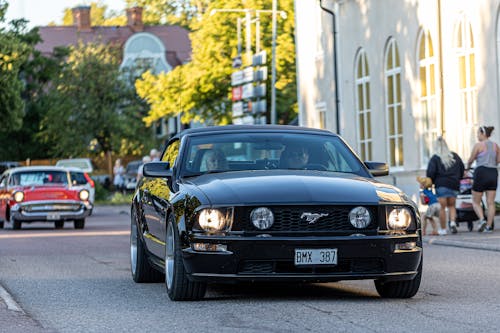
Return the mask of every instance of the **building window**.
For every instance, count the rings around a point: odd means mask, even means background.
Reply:
[[[398,47],[395,39],[391,38],[388,43],[385,58],[385,70],[386,100],[387,124],[388,133],[387,137],[389,153],[389,162],[391,167],[402,167],[404,159],[403,150],[403,137],[402,114],[401,81],[401,68]]]
[[[432,145],[439,133],[440,125],[440,114],[438,111],[438,97],[436,83],[436,73],[437,61],[434,52],[432,40],[429,31],[422,29],[418,45],[418,62],[419,90],[419,96],[420,112],[419,119],[422,136],[422,143],[421,158],[423,165],[427,165],[432,153]]]
[[[458,141],[459,146],[458,151],[461,156],[466,156],[470,154],[472,144],[475,140],[475,128],[477,125],[477,91],[475,69],[475,54],[473,32],[470,24],[464,15],[463,15],[455,30],[455,52],[457,60],[459,104],[459,114],[456,118],[461,135]]]
[[[358,132],[358,151],[363,161],[372,160],[372,145],[373,141],[372,137],[371,120],[370,82],[369,72],[369,68],[366,53],[362,48],[358,53],[355,63],[355,85],[356,103]]]

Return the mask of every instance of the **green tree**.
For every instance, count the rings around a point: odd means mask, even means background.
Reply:
[[[21,95],[23,84],[19,76],[20,70],[22,65],[26,60],[30,52],[30,46],[18,38],[16,31],[6,29],[0,27],[0,120],[0,133],[4,133],[9,130],[14,129],[19,129],[22,125],[22,120],[24,112],[24,104]],[[0,0],[0,23],[5,23],[5,15],[8,5],[5,1]],[[15,28],[16,21],[10,25]]]
[[[146,100],[150,106],[150,112],[145,120],[148,125],[161,118],[174,116],[182,112],[184,121],[196,120],[218,124],[228,124],[231,119],[231,87],[232,59],[237,53],[236,27],[237,19],[242,13],[222,12],[210,16],[210,11],[215,8],[240,9],[244,8],[269,10],[270,1],[262,0],[245,1],[237,0],[218,0],[211,2],[195,20],[191,21],[192,61],[169,72],[157,75],[146,73],[136,84],[138,94]],[[288,124],[296,115],[297,111],[293,0],[280,0],[279,9],[287,12],[287,19],[278,19],[277,57],[276,106],[279,123]],[[272,39],[271,16],[263,13],[260,17],[261,23],[261,44],[270,59]],[[267,87],[268,91],[268,110],[270,103],[271,75],[268,75]],[[268,73],[271,74],[271,61],[268,60]],[[245,64],[249,64],[250,59],[245,59]]]
[[[43,121],[40,136],[45,142],[52,142],[51,153],[56,156],[71,156],[88,155],[90,149],[97,154],[102,153],[107,156],[109,168],[111,153],[126,154],[139,152],[152,136],[151,131],[146,129],[141,120],[146,111],[144,104],[136,95],[133,85],[127,79],[131,76],[119,71],[119,59],[120,49],[115,46],[96,43],[85,44],[81,43],[71,48],[68,56],[57,79],[53,83],[53,88],[49,93],[46,100],[48,109]]]

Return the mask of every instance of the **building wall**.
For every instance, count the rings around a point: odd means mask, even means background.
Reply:
[[[355,76],[355,59],[361,48],[366,52],[370,73],[372,148],[372,160],[389,161],[390,153],[387,140],[388,120],[386,109],[387,91],[385,76],[386,48],[389,38],[394,38],[398,45],[401,68],[401,93],[404,164],[390,169],[391,176],[383,179],[400,187],[416,200],[418,189],[415,177],[424,174],[427,161],[421,150],[427,145],[423,139],[422,110],[420,102],[420,87],[418,54],[419,38],[423,30],[428,31],[432,41],[436,64],[436,101],[439,114],[443,105],[443,125],[439,132],[444,135],[451,149],[460,154],[465,163],[469,156],[470,146],[476,141],[475,134],[478,125],[496,126],[491,139],[500,143],[500,119],[498,110],[499,94],[499,75],[497,41],[500,37],[497,32],[498,16],[500,0],[386,0],[382,1],[368,0],[323,0],[320,4],[336,13],[337,24],[338,66],[340,100],[340,133],[355,150],[359,150],[359,137]],[[336,132],[336,111],[333,63],[333,17],[321,9],[319,0],[295,0],[297,45],[297,58],[300,125],[319,127],[318,105],[322,105],[327,113],[326,128]],[[470,22],[474,44],[474,56],[477,99],[473,104],[477,109],[477,117],[469,131],[465,130],[460,122],[459,70],[456,52],[457,22],[464,17]],[[440,47],[439,17],[441,21],[441,39],[442,57],[439,53]]]

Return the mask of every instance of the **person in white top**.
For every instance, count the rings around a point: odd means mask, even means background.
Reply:
[[[115,162],[115,165],[113,169],[114,178],[113,179],[113,184],[116,190],[123,190],[124,182],[124,176],[125,170],[121,162],[121,159],[117,159]]]

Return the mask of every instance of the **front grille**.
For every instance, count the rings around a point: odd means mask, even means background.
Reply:
[[[33,204],[27,205],[23,207],[23,210],[27,212],[45,212],[60,211],[64,211],[75,212],[81,209],[81,204],[68,203],[66,204],[61,203],[59,204]]]
[[[376,230],[378,225],[377,219],[378,215],[376,207],[366,207],[370,212],[372,220],[369,226],[363,229],[357,229],[350,223],[348,213],[356,206],[276,206],[274,207],[268,207],[273,211],[274,217],[274,223],[272,227],[264,232],[266,233],[295,232],[350,232],[348,233]],[[233,226],[233,230],[239,230],[251,232],[262,232],[253,225],[250,219],[250,213],[254,207],[237,207],[235,211],[235,221],[238,221]],[[315,223],[308,223],[304,218],[300,218],[304,212],[313,213],[328,214],[328,216],[321,217]]]
[[[238,270],[238,274],[253,274],[257,275],[262,274],[319,274],[317,275],[326,274],[365,273],[376,274],[383,273],[384,269],[384,264],[382,259],[376,258],[366,258],[362,259],[348,259],[340,260],[337,266],[295,266],[293,261],[242,261]]]

